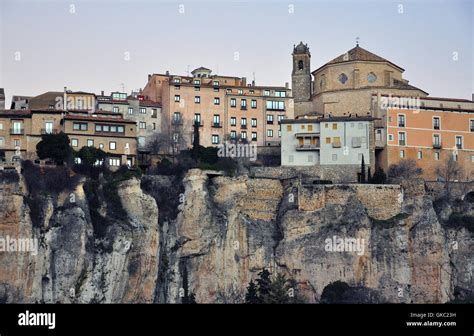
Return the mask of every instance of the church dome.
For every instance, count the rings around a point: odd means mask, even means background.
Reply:
[[[301,53],[305,53],[309,52],[309,48],[308,48],[307,44],[303,44],[303,42],[301,42],[296,46],[294,46],[294,50],[293,53],[297,54]]]

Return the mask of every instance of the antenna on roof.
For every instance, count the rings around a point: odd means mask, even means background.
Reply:
[[[360,38],[358,37],[356,37],[356,46],[358,47],[359,46]]]
[[[189,76],[190,71],[189,73],[190,65],[187,65],[187,77],[189,77]]]
[[[124,83],[120,83],[120,85],[122,89],[122,91],[120,92],[124,93],[125,92],[125,88]]]

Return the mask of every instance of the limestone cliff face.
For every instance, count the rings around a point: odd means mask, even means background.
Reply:
[[[8,302],[146,302],[181,303],[185,294],[194,293],[198,302],[242,302],[248,282],[264,268],[285,274],[296,281],[302,295],[310,302],[318,302],[325,286],[339,279],[353,286],[367,289],[360,302],[447,302],[458,293],[467,294],[474,286],[474,234],[465,226],[452,224],[453,214],[471,215],[474,211],[468,202],[433,206],[433,200],[422,191],[395,186],[347,185],[321,185],[303,184],[298,180],[280,180],[241,176],[233,178],[199,170],[192,170],[182,179],[159,176],[144,176],[141,181],[134,179],[121,182],[117,185],[115,198],[111,201],[101,182],[91,187],[90,182],[83,180],[72,193],[48,196],[34,203],[22,184],[4,184],[0,199],[0,236],[35,237],[40,241],[38,255],[0,252],[0,300]],[[361,249],[356,251],[338,251],[327,247],[329,243],[339,238],[358,239]]]

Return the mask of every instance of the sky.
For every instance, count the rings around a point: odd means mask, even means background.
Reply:
[[[404,68],[404,78],[433,96],[471,99],[474,88],[474,0],[351,1],[347,0],[318,1],[266,0],[241,1],[87,0],[28,0],[0,0],[0,87],[4,87],[8,105],[12,95],[36,95],[48,91],[67,89],[94,92],[129,91],[145,87],[148,74],[169,72],[183,75],[197,67],[204,66],[221,75],[245,77],[250,81],[255,78],[257,85],[283,85],[287,82],[291,83],[292,47],[301,41],[309,45],[311,53],[311,66],[313,70],[355,46],[357,36],[360,41],[360,46]]]

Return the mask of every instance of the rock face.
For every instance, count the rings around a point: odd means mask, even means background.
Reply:
[[[474,286],[474,243],[472,226],[456,224],[461,215],[464,223],[473,212],[471,203],[433,205],[432,199],[418,188],[416,193],[408,192],[398,186],[350,185],[304,185],[297,179],[281,181],[273,178],[226,177],[199,170],[190,170],[183,179],[160,176],[147,176],[120,182],[112,195],[103,184],[83,180],[72,193],[43,197],[40,202],[32,202],[31,197],[22,184],[3,184],[0,201],[0,236],[35,237],[40,242],[38,254],[0,252],[0,300],[7,302],[135,302],[180,303],[193,292],[197,302],[243,302],[247,284],[265,267],[273,273],[283,273],[297,282],[301,294],[310,302],[318,302],[325,287],[336,280],[343,281],[354,287],[361,302],[392,302],[417,303],[446,302],[458,296],[468,295]]]

